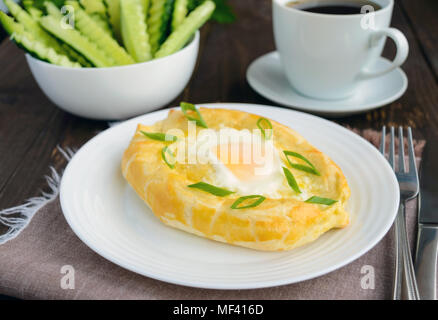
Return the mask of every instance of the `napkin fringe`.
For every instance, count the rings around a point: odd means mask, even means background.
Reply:
[[[9,208],[0,211],[0,224],[8,227],[8,231],[0,236],[0,245],[15,238],[26,228],[33,217],[43,206],[52,201],[58,196],[61,179],[61,175],[56,171],[54,167],[50,166],[51,174],[45,176],[48,185],[51,190],[48,192],[42,192],[40,196],[29,198],[24,204]],[[70,161],[76,151],[69,148],[64,149],[59,146],[57,146],[58,151],[62,154],[67,161]]]

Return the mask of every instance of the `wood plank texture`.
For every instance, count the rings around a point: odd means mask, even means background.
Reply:
[[[408,0],[402,0],[400,3],[409,24],[412,28],[417,38],[427,62],[428,62],[435,76],[435,79],[438,83],[438,20],[437,16],[438,12],[438,1],[434,0],[424,0],[420,1]]]

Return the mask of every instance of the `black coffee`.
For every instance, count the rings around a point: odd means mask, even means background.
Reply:
[[[324,1],[310,0],[304,0],[302,1],[292,1],[287,3],[286,5],[293,8],[298,9],[305,11],[314,13],[339,15],[360,14],[362,6],[370,6],[374,8],[374,11],[381,9],[381,6],[371,1],[363,0],[356,0],[334,1],[328,0]],[[364,11],[369,12],[370,10]]]

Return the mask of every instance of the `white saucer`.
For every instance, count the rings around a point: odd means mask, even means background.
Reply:
[[[397,99],[406,91],[408,82],[406,75],[399,67],[391,72],[380,77],[368,80],[364,80],[359,86],[355,94],[351,97],[347,99],[337,100],[321,100],[302,95],[292,88],[283,73],[278,52],[275,51],[264,55],[252,62],[247,71],[247,80],[252,88],[264,97],[282,105],[328,116],[343,116],[351,114],[363,112],[383,106],[392,102]],[[374,67],[377,71],[383,69],[390,64],[390,60],[380,57]]]

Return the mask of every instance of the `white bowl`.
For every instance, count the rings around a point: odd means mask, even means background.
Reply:
[[[198,52],[200,35],[198,30],[190,43],[176,53],[166,57],[146,62],[131,65],[103,68],[77,68],[63,67],[43,62],[26,53],[26,58],[32,73],[39,86],[51,101],[62,109],[76,115],[88,118],[106,120],[124,119],[160,108],[175,99],[182,91],[189,81],[195,66]]]

